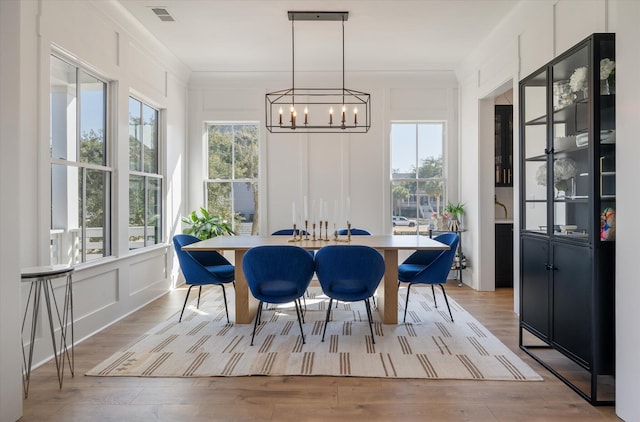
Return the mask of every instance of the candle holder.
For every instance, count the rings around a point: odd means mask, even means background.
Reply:
[[[325,236],[324,240],[327,241],[329,241],[328,234],[328,221],[325,221]]]
[[[351,223],[349,222],[347,222],[347,241],[350,242],[351,240]]]
[[[290,242],[297,242],[296,228],[297,228],[296,224],[294,222],[293,227],[293,238],[288,241]]]
[[[338,232],[336,228],[336,224],[334,222],[334,240],[337,241],[338,241]]]
[[[321,219],[319,222],[319,233],[318,231],[319,235],[318,240],[323,240],[322,232],[323,222]]]
[[[305,220],[305,240],[309,240],[308,224],[308,220]],[[300,236],[300,237],[302,241],[302,233]]]
[[[315,241],[316,239],[316,223],[314,223],[316,222],[312,223],[312,241]]]

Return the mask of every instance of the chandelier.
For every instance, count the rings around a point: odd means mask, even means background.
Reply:
[[[370,94],[346,88],[345,83],[344,48],[344,23],[348,18],[348,12],[327,12],[289,11],[288,16],[292,26],[292,83],[290,88],[267,93],[265,99],[266,129],[272,133],[293,133],[297,132],[312,133],[367,133],[371,125]],[[295,40],[294,21],[342,21],[342,88],[300,88],[295,86]]]

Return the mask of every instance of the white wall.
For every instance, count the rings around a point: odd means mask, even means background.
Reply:
[[[329,203],[329,214],[333,216],[334,200],[342,204],[350,197],[352,224],[378,234],[391,232],[389,141],[391,120],[435,120],[447,122],[445,154],[447,158],[446,167],[450,200],[457,200],[458,187],[457,174],[457,85],[453,72],[396,72],[392,73],[362,72],[346,74],[346,87],[371,93],[372,125],[368,134],[270,134],[264,127],[264,97],[266,92],[290,87],[291,73],[205,73],[193,73],[189,88],[189,153],[188,157],[189,169],[189,209],[196,209],[203,203],[203,180],[206,174],[204,150],[204,121],[254,121],[260,124],[260,139],[261,143],[260,230],[263,234],[292,226],[291,204],[294,200],[299,207],[305,195],[317,202],[321,198]],[[340,74],[305,72],[296,76],[297,83],[307,87],[333,87],[340,84]],[[339,219],[338,228],[345,226],[346,221]]]
[[[494,209],[492,198],[477,194],[494,184],[492,172],[480,163],[489,158],[483,155],[482,148],[492,148],[491,125],[483,115],[483,108],[486,101],[494,96],[505,80],[513,79],[514,97],[514,116],[518,116],[518,99],[517,82],[592,33],[597,32],[616,32],[617,122],[617,217],[616,315],[617,415],[626,420],[640,419],[640,403],[637,399],[637,392],[640,385],[640,364],[637,359],[637,351],[640,347],[640,333],[637,329],[638,317],[637,304],[640,300],[640,288],[637,282],[637,268],[628,263],[634,261],[638,234],[635,216],[639,203],[634,172],[640,148],[635,140],[637,112],[640,107],[640,92],[633,69],[640,67],[640,58],[637,47],[639,36],[640,6],[638,2],[622,0],[524,0],[512,12],[456,71],[460,82],[461,199],[477,205],[470,207],[467,217],[471,232],[468,237],[478,236],[472,243],[471,256],[480,256],[479,251],[490,251],[481,255],[486,265],[476,263],[473,273],[472,287],[491,290],[494,278],[492,237],[485,229],[492,224]],[[519,282],[519,252],[518,231],[520,216],[516,206],[514,218],[514,309],[518,312]],[[519,196],[519,162],[515,161],[514,198]],[[519,147],[517,141],[514,145],[514,155],[519,157]],[[517,123],[513,132],[518,133]]]
[[[128,250],[128,97],[132,94],[160,110],[167,129],[161,141],[164,145],[160,166],[165,172],[165,240],[178,230],[184,187],[184,157],[186,133],[186,87],[190,72],[140,26],[118,2],[104,1],[60,0],[56,1],[2,1],[2,93],[0,97],[2,125],[1,223],[3,236],[13,241],[3,242],[0,257],[2,314],[1,325],[2,342],[0,391],[2,399],[0,420],[16,420],[21,414],[21,392],[20,317],[26,305],[28,284],[19,280],[19,268],[49,263],[50,180],[49,147],[49,94],[50,54],[54,49],[75,63],[80,63],[106,80],[113,81],[111,112],[117,122],[109,128],[113,135],[112,164],[114,168],[113,223],[113,257],[76,266],[73,281],[74,294],[75,340],[80,341],[167,292],[177,274],[170,242],[130,254]],[[50,334],[44,323],[36,336],[33,362],[37,365],[51,358]],[[55,282],[57,295],[61,286]]]
[[[13,199],[19,196],[19,186],[12,181],[19,172],[19,164],[20,150],[19,145],[20,129],[17,123],[20,113],[20,26],[21,16],[19,3],[0,1],[0,76],[0,152],[0,231],[4,239],[12,240],[0,242],[0,323],[0,343],[2,347],[0,354],[0,421],[15,421],[22,415],[22,392],[20,338],[21,311],[19,283],[20,213]]]

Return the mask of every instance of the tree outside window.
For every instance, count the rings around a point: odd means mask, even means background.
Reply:
[[[208,153],[208,177],[205,182],[206,202],[208,211],[213,215],[217,215],[232,223],[233,229],[236,234],[259,234],[258,229],[259,225],[258,204],[259,194],[258,190],[259,162],[259,127],[257,123],[213,123],[207,125]]]
[[[403,216],[417,221],[416,228],[411,228],[411,231],[420,230],[420,225],[428,223],[433,213],[442,214],[446,187],[443,165],[444,122],[404,122],[391,124],[391,160],[392,216]],[[396,227],[398,231],[408,229]]]

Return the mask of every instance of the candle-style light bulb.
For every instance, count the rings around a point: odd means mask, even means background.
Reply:
[[[308,123],[308,109],[309,108],[305,107],[304,112],[304,124],[307,125]]]
[[[281,106],[279,109],[279,125],[281,126],[282,124],[283,110]]]
[[[329,114],[329,124],[332,125],[333,123],[333,109],[334,108],[330,107]]]
[[[347,121],[345,119],[346,107],[344,104],[342,107],[341,120],[341,121],[343,124]]]
[[[357,107],[354,107],[354,125],[357,125],[358,121],[357,120]]]

